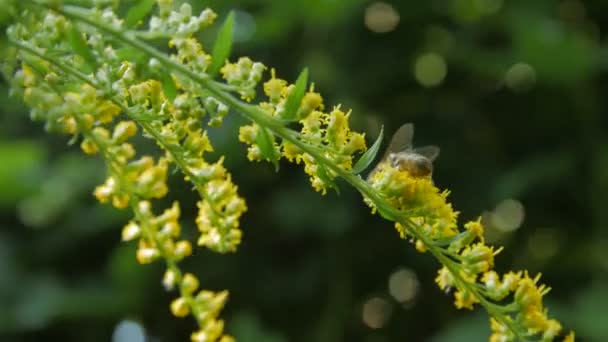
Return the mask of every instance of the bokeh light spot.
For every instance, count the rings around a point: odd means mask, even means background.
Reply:
[[[414,67],[414,72],[416,80],[422,85],[426,87],[431,87],[436,86],[442,83],[447,73],[447,65],[444,58],[442,56],[435,53],[427,53],[417,58]]]
[[[256,25],[255,21],[253,17],[250,13],[243,11],[235,10],[235,22],[233,39],[237,42],[242,42],[250,40],[256,32]]]
[[[364,16],[364,22],[366,27],[370,30],[377,33],[384,33],[392,31],[396,28],[399,23],[400,18],[399,14],[392,5],[382,2],[374,2],[366,8]]]
[[[530,89],[535,84],[536,80],[536,73],[533,67],[528,64],[524,63],[516,63],[506,72],[505,77],[505,82],[507,86],[511,89],[515,91],[525,91]]]
[[[502,232],[511,232],[521,227],[524,219],[525,213],[523,205],[519,201],[512,199],[506,199],[497,205],[491,215],[492,225]]]
[[[411,303],[417,295],[419,290],[419,282],[415,273],[409,269],[403,268],[396,271],[390,275],[388,285],[390,295],[398,302],[404,304]]]
[[[559,243],[555,231],[552,229],[539,229],[531,235],[528,241],[528,248],[532,256],[537,259],[542,260],[550,258],[555,255],[558,251]]]
[[[119,322],[115,328],[112,337],[112,342],[145,342],[145,331],[143,327],[137,322],[130,320],[124,320]]]
[[[373,297],[365,302],[363,306],[362,315],[362,319],[365,324],[369,327],[373,329],[378,329],[383,327],[389,319],[392,312],[392,307],[390,303],[386,300],[382,298],[378,297]]]

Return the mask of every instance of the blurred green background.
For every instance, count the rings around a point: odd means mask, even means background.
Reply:
[[[497,271],[524,269],[543,273],[542,281],[553,288],[546,300],[550,315],[559,319],[583,341],[608,341],[608,208],[608,67],[607,58],[608,2],[601,0],[487,0],[373,1],[350,0],[234,1],[193,1],[194,8],[208,6],[219,12],[221,21],[230,10],[236,10],[236,44],[233,56],[247,55],[277,69],[278,75],[292,81],[305,65],[329,107],[339,103],[352,110],[353,127],[366,132],[371,143],[382,124],[390,134],[406,121],[416,123],[416,144],[436,144],[442,148],[433,179],[439,187],[451,189],[451,201],[461,213],[461,222],[483,214],[488,226],[488,241],[506,247],[497,259]],[[236,130],[244,122],[235,112],[222,128],[209,131],[218,153],[227,155],[226,163],[250,209],[241,221],[245,239],[237,254],[220,255],[200,250],[184,263],[184,268],[199,275],[204,288],[230,290],[230,300],[223,314],[228,330],[241,341],[484,341],[490,335],[487,315],[481,310],[459,312],[433,282],[438,265],[430,255],[416,253],[410,244],[400,239],[390,223],[371,215],[358,194],[342,183],[340,195],[321,196],[312,190],[301,168],[283,163],[277,175],[270,164],[250,164],[245,157],[245,148],[236,141]],[[100,160],[86,157],[74,146],[67,146],[67,138],[45,134],[41,124],[30,122],[25,106],[9,96],[5,80],[0,91],[0,341],[133,341],[141,328],[152,342],[186,340],[194,322],[170,316],[168,306],[175,294],[162,291],[162,263],[140,266],[134,259],[135,243],[120,243],[120,231],[130,214],[96,203],[91,194],[95,185],[103,182],[104,168]],[[179,177],[174,177],[168,202],[180,198],[187,235],[194,238],[195,195]],[[210,46],[214,33],[212,29],[200,38]]]

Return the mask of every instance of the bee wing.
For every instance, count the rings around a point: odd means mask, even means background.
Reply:
[[[423,156],[429,159],[431,162],[435,160],[438,156],[440,152],[440,148],[436,146],[431,145],[429,146],[425,146],[417,148],[414,149],[414,152]]]
[[[381,160],[384,160],[390,153],[401,152],[409,149],[412,147],[412,143],[414,132],[414,127],[412,123],[408,123],[401,126],[394,134],[391,139],[390,143],[387,148]]]

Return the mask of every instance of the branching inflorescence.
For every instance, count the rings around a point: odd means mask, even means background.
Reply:
[[[182,271],[178,262],[193,253],[192,242],[180,238],[180,209],[178,201],[158,215],[153,212],[154,201],[168,194],[167,171],[175,166],[194,187],[200,196],[196,221],[200,234],[196,244],[221,253],[234,252],[241,241],[240,218],[246,206],[223,163],[224,157],[214,162],[205,159],[205,153],[214,150],[204,126],[219,126],[231,108],[252,122],[240,128],[238,139],[248,145],[248,158],[253,161],[267,160],[277,167],[281,158],[303,165],[314,189],[324,194],[330,188],[337,188],[334,180],[340,177],[359,191],[373,211],[394,222],[401,238],[410,238],[419,252],[430,252],[443,265],[435,281],[443,291],[454,290],[455,307],[470,309],[479,303],[491,314],[492,341],[539,339],[550,342],[562,332],[561,323],[548,317],[541,298],[550,290],[525,272],[511,272],[501,275],[493,270],[494,258],[500,250],[486,245],[483,238],[484,227],[479,220],[466,223],[463,230],[458,229],[457,213],[447,201],[448,192],[437,189],[429,177],[417,177],[383,162],[367,182],[359,175],[373,160],[381,138],[367,151],[364,135],[350,130],[348,122],[350,113],[337,105],[326,111],[321,95],[308,83],[306,69],[294,84],[276,77],[275,70],[263,85],[264,100],[254,100],[266,67],[243,56],[234,63],[227,62],[231,43],[232,15],[225,21],[210,55],[193,35],[213,23],[217,16],[209,8],[194,16],[189,5],[184,3],[176,12],[171,0],[143,1],[122,19],[116,13],[116,1],[93,0],[88,8],[64,5],[59,1],[22,0],[18,2],[4,1],[3,7],[12,11],[16,20],[6,33],[13,48],[6,52],[2,73],[11,81],[13,93],[21,96],[29,107],[32,119],[44,121],[46,130],[72,135],[86,154],[101,156],[107,165],[108,179],[93,191],[97,199],[121,209],[130,208],[135,216],[122,230],[123,241],[138,240],[137,261],[144,264],[163,259],[167,268],[163,281],[166,290],[177,289],[180,295],[170,305],[171,312],[179,318],[192,314],[199,326],[192,336],[193,341],[232,341],[232,337],[223,333],[223,322],[218,316],[227,299],[227,291],[215,292],[200,289],[196,275]],[[139,155],[129,140],[139,132],[157,143],[161,157]],[[174,53],[164,54],[146,42],[150,39],[164,39]],[[155,7],[159,11],[144,24],[140,21]],[[364,152],[358,161],[354,164],[354,155]],[[572,341],[575,335],[571,332],[564,340]]]

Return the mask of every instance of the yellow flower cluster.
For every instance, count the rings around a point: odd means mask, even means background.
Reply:
[[[226,63],[220,71],[223,77],[229,85],[234,86],[238,91],[242,98],[248,101],[254,98],[256,92],[255,88],[261,79],[263,72],[266,68],[262,63],[254,62],[250,59],[246,57],[242,57],[235,63]]]
[[[447,201],[448,191],[441,192],[433,183],[430,177],[416,177],[385,162],[379,166],[377,171],[369,179],[371,186],[382,194],[392,208],[397,209],[404,220],[395,224],[401,237],[405,238],[408,232],[412,237],[416,237],[416,247],[421,253],[431,248],[445,256],[444,266],[438,271],[436,282],[443,291],[454,289],[455,306],[460,309],[472,309],[475,304],[481,304],[510,309],[507,313],[494,314],[490,309],[492,334],[490,341],[508,341],[524,337],[539,337],[544,341],[553,341],[563,329],[557,320],[548,318],[547,311],[542,302],[542,298],[550,289],[542,285],[538,285],[539,275],[531,279],[527,272],[508,272],[501,277],[494,269],[494,257],[501,251],[485,244],[483,235],[484,229],[480,219],[465,223],[463,232],[458,230],[457,221],[457,213]],[[505,299],[512,294],[511,304],[505,304]],[[574,337],[573,333],[567,336],[567,341],[573,341]],[[368,203],[375,209],[372,202],[367,198]]]
[[[458,212],[453,210],[452,205],[446,201],[449,191],[441,191],[435,186],[429,177],[415,177],[409,174],[407,170],[400,170],[391,166],[388,162],[384,161],[369,179],[371,186],[379,192],[383,194],[392,207],[398,210],[419,226],[424,235],[434,240],[439,240],[453,237],[458,234],[457,222]],[[401,237],[406,239],[406,230],[401,223],[397,222],[395,226]],[[418,241],[416,247],[423,252],[424,246]],[[375,210],[371,201],[366,199],[367,203]]]
[[[137,66],[128,61],[120,61],[109,42],[100,34],[91,38],[91,47],[100,49],[99,54],[105,56],[104,63],[100,63],[91,81],[86,81],[87,76],[68,68],[72,65],[82,66],[84,62],[80,55],[68,54],[51,62],[26,54],[22,58],[30,63],[17,62],[13,84],[15,90],[22,93],[34,119],[44,120],[48,130],[82,137],[81,148],[88,155],[102,155],[108,167],[108,178],[93,192],[100,202],[110,202],[117,208],[131,208],[136,216],[122,230],[123,241],[138,240],[136,258],[142,265],[162,259],[168,265],[163,282],[167,290],[178,288],[180,295],[170,306],[173,313],[180,318],[191,313],[196,319],[200,328],[192,335],[192,341],[233,341],[232,337],[223,334],[223,322],[217,318],[227,299],[228,293],[224,291],[216,293],[199,289],[199,280],[190,273],[182,274],[177,262],[193,253],[191,241],[179,239],[181,228],[179,222],[180,210],[177,201],[160,215],[154,215],[150,200],[165,197],[169,190],[166,182],[169,167],[173,164],[179,167],[187,180],[191,182],[201,195],[196,222],[200,231],[198,244],[220,252],[234,251],[242,239],[239,224],[240,217],[246,210],[245,202],[237,193],[237,189],[223,165],[223,157],[212,163],[205,160],[203,154],[214,150],[203,126],[205,116],[210,115],[209,125],[219,126],[229,107],[199,91],[189,91],[186,86],[193,87],[192,83],[180,83],[181,79],[174,77],[175,87],[173,95],[167,95],[165,84],[158,81],[141,79]],[[215,17],[215,13],[206,10],[197,19],[176,21],[177,16],[190,17],[189,5],[155,19],[158,27],[173,27],[178,33],[171,42],[177,50],[176,60],[181,63],[198,65],[201,72],[208,66],[209,57],[203,53],[196,41],[190,38],[192,26],[208,25]],[[49,20],[43,21],[46,28],[18,26],[12,31],[12,39],[32,50],[49,51],[58,48],[57,56],[71,49],[47,39],[38,39],[38,33],[51,34],[59,43],[70,29],[71,22],[56,14],[48,14]],[[153,138],[165,152],[164,156],[157,159],[147,156],[136,157],[136,148],[128,141],[141,129],[144,136]],[[112,12],[92,10],[109,21],[113,25],[122,25]],[[126,114],[131,120],[117,120],[119,114]],[[151,60],[149,65],[158,67],[158,61]],[[69,67],[58,67],[59,63],[64,63]]]
[[[298,138],[302,142],[318,150],[320,154],[342,169],[347,170],[352,169],[353,155],[367,150],[364,134],[351,131],[348,120],[351,112],[346,113],[338,106],[334,107],[329,113],[323,111],[323,100],[320,94],[314,91],[314,85],[305,93],[297,109],[296,116],[301,127]],[[337,177],[336,173],[317,162],[313,156],[303,151],[294,144],[283,140],[280,144],[273,143],[273,147],[286,159],[297,164],[304,163],[304,170],[310,177],[311,184],[316,191],[325,194],[333,181]],[[273,69],[271,79],[264,83],[264,92],[270,101],[260,103],[259,107],[274,118],[283,119],[285,115],[286,104],[290,95],[295,89],[295,85],[290,85],[284,80],[276,78]],[[239,134],[239,140],[249,145],[248,152],[248,159],[252,161],[258,161],[262,159],[259,142],[260,127],[256,124],[241,126]]]

